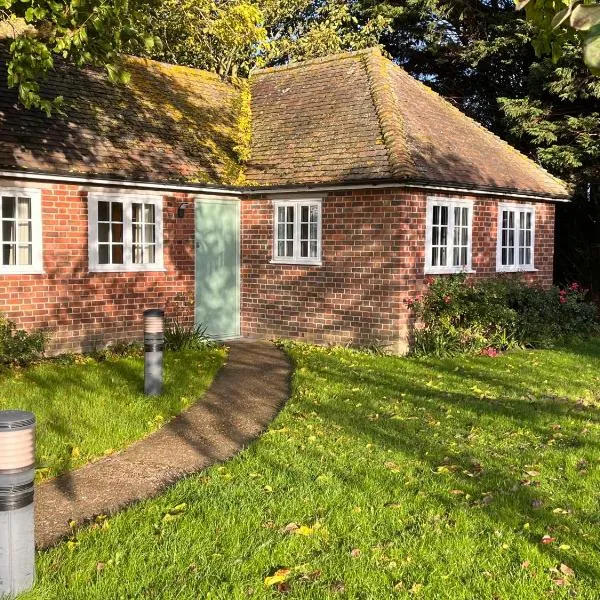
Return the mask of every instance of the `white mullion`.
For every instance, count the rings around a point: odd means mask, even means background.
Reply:
[[[295,201],[294,206],[294,218],[293,237],[294,235],[293,244],[293,257],[295,261],[300,260],[300,203]]]
[[[126,269],[133,264],[132,259],[132,203],[131,199],[122,199],[123,207],[123,265]]]
[[[454,225],[455,221],[454,217],[455,209],[454,211],[455,205],[449,204],[447,208],[448,214],[447,238],[446,249],[446,259],[447,261],[445,266],[449,268],[454,267],[453,261],[454,247]]]

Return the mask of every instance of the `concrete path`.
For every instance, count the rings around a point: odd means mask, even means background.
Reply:
[[[109,515],[131,504],[154,496],[184,476],[200,471],[213,464],[230,458],[262,432],[274,417],[288,397],[291,368],[282,352],[270,343],[261,341],[242,341],[232,343],[227,362],[201,400],[161,429],[124,450],[42,484],[36,490],[36,544],[39,549],[49,547],[70,534],[69,519],[82,524],[101,514]]]

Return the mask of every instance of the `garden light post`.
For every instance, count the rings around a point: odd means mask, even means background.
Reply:
[[[0,411],[0,598],[7,596],[13,597],[31,588],[34,582],[35,572],[34,503],[35,449],[35,416],[29,412],[12,410]]]
[[[152,396],[161,394],[163,389],[163,362],[164,340],[164,311],[159,309],[149,309],[144,312],[144,390],[145,394]]]

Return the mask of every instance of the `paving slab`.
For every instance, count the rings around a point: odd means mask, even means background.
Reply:
[[[200,471],[215,463],[224,461],[236,454],[264,431],[289,396],[291,368],[283,352],[270,342],[242,340],[231,343],[227,362],[218,373],[209,389],[200,400],[159,430],[119,452],[43,483],[36,488],[36,546],[41,549],[52,546],[70,535],[70,519],[82,525],[100,514],[110,515],[136,502],[153,497],[183,477]]]

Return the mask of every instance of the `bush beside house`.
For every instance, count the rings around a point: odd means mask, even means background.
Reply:
[[[476,281],[468,280],[463,274],[445,278],[427,279],[428,286],[422,297],[408,299],[406,304],[413,309],[418,322],[414,330],[413,351],[418,354],[448,355],[463,352],[485,352],[493,355],[497,351],[517,346],[542,348],[549,347],[570,336],[588,336],[598,331],[596,306],[586,300],[587,290],[582,289],[578,283],[573,283],[564,288],[555,287],[545,288],[518,278],[499,277]]]

